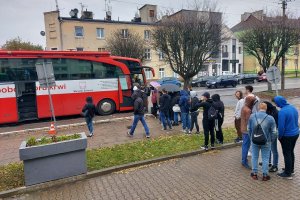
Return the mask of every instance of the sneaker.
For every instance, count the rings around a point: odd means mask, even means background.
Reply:
[[[262,179],[262,181],[268,181],[272,178],[268,175],[264,175]]]
[[[269,172],[277,172],[278,171],[278,167],[276,166],[272,166],[269,170]]]
[[[147,137],[149,140],[150,136],[151,135],[146,135],[146,139]]]
[[[211,145],[211,150],[214,150],[215,148],[215,146],[213,145]]]
[[[182,129],[181,132],[186,133],[186,130]]]
[[[242,166],[249,170],[251,170],[251,167],[247,164],[242,163]]]
[[[167,130],[167,128],[163,128],[160,130],[164,130],[162,131]]]
[[[205,149],[203,150],[208,151],[208,146],[201,146],[201,149]]]
[[[132,137],[134,135],[130,134],[130,133],[128,130],[127,135],[128,137]]]
[[[198,131],[194,134],[200,134],[200,132]]]
[[[282,168],[282,171],[279,173],[284,173],[285,172],[285,168]],[[295,172],[293,170],[291,174],[293,177],[295,174]]]
[[[173,127],[169,127],[170,130],[173,130]]]
[[[285,179],[292,180],[293,179],[292,175],[288,175],[284,172],[280,173],[278,173],[277,176]]]
[[[253,172],[249,175],[251,176],[253,180],[258,180],[258,178],[257,173],[253,173]]]

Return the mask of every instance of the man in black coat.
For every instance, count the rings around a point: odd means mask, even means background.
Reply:
[[[170,119],[169,112],[171,105],[171,99],[170,95],[168,95],[166,90],[164,88],[162,91],[162,95],[159,100],[160,110],[160,118],[162,122],[163,128],[162,130],[167,130],[167,125],[168,125],[171,130],[172,128],[172,127]],[[167,120],[167,123],[166,122]]]

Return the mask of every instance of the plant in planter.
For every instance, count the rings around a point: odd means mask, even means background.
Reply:
[[[86,158],[87,139],[85,133],[80,133],[78,134],[64,135],[60,136],[44,137],[37,139],[33,137],[29,138],[27,141],[23,141],[20,146],[19,151],[20,160],[22,160],[24,164],[25,185],[27,186],[44,182],[77,175],[87,173]]]

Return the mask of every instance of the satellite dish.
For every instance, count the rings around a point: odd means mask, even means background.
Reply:
[[[111,11],[107,11],[106,15],[107,13],[107,16],[111,16],[112,15]]]
[[[45,31],[41,31],[40,34],[41,36],[45,36]]]
[[[72,9],[69,13],[69,14],[72,18],[77,17],[78,11],[78,9],[74,8],[76,9]]]

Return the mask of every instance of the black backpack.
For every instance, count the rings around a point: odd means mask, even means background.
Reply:
[[[208,118],[209,120],[213,120],[217,119],[218,115],[218,109],[217,111],[213,105],[211,105],[208,110]]]
[[[258,123],[257,118],[255,113],[255,117],[257,124],[254,129],[253,131],[252,138],[252,142],[257,145],[265,145],[267,143],[267,139],[265,135],[261,126],[261,125],[267,117],[268,115],[263,119],[261,123]]]

